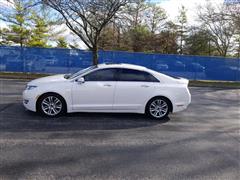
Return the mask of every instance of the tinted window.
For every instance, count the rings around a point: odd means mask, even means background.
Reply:
[[[115,79],[116,69],[101,69],[103,70],[98,70],[86,75],[84,78],[85,78],[85,81],[115,81]]]
[[[146,72],[142,71],[135,70],[129,69],[122,69],[120,72],[120,74],[118,78],[119,81],[129,81],[146,82],[160,82],[157,79],[150,74]]]

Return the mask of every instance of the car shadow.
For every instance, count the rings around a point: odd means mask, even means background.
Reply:
[[[166,123],[171,120],[168,118],[161,120],[155,120],[148,117],[144,115],[139,114],[119,113],[75,113],[67,114],[61,117],[55,118],[44,117],[38,114],[33,112],[27,111],[23,108],[21,104],[16,103],[9,106],[3,111],[1,112],[0,121],[0,131],[4,132],[8,131],[60,131],[83,130],[113,130],[124,129],[139,128],[153,126]]]

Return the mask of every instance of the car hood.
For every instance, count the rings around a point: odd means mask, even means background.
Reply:
[[[41,78],[37,79],[34,80],[29,82],[28,84],[34,85],[43,84],[41,83],[46,83],[59,82],[68,80],[64,78],[64,74],[59,74],[61,75],[55,75]]]

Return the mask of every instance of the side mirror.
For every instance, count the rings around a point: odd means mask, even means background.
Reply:
[[[77,81],[80,85],[81,84],[85,83],[85,81],[84,77],[79,77],[81,78],[76,79],[76,83]]]

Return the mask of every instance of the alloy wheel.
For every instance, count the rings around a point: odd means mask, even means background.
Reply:
[[[152,102],[151,103],[149,107],[149,112],[151,115],[152,116],[155,118],[161,118],[167,115],[168,111],[168,106],[167,102],[161,99],[157,99]]]
[[[63,106],[61,100],[58,98],[54,96],[49,96],[43,99],[41,104],[41,108],[44,113],[49,116],[55,116],[59,114],[62,110]]]

